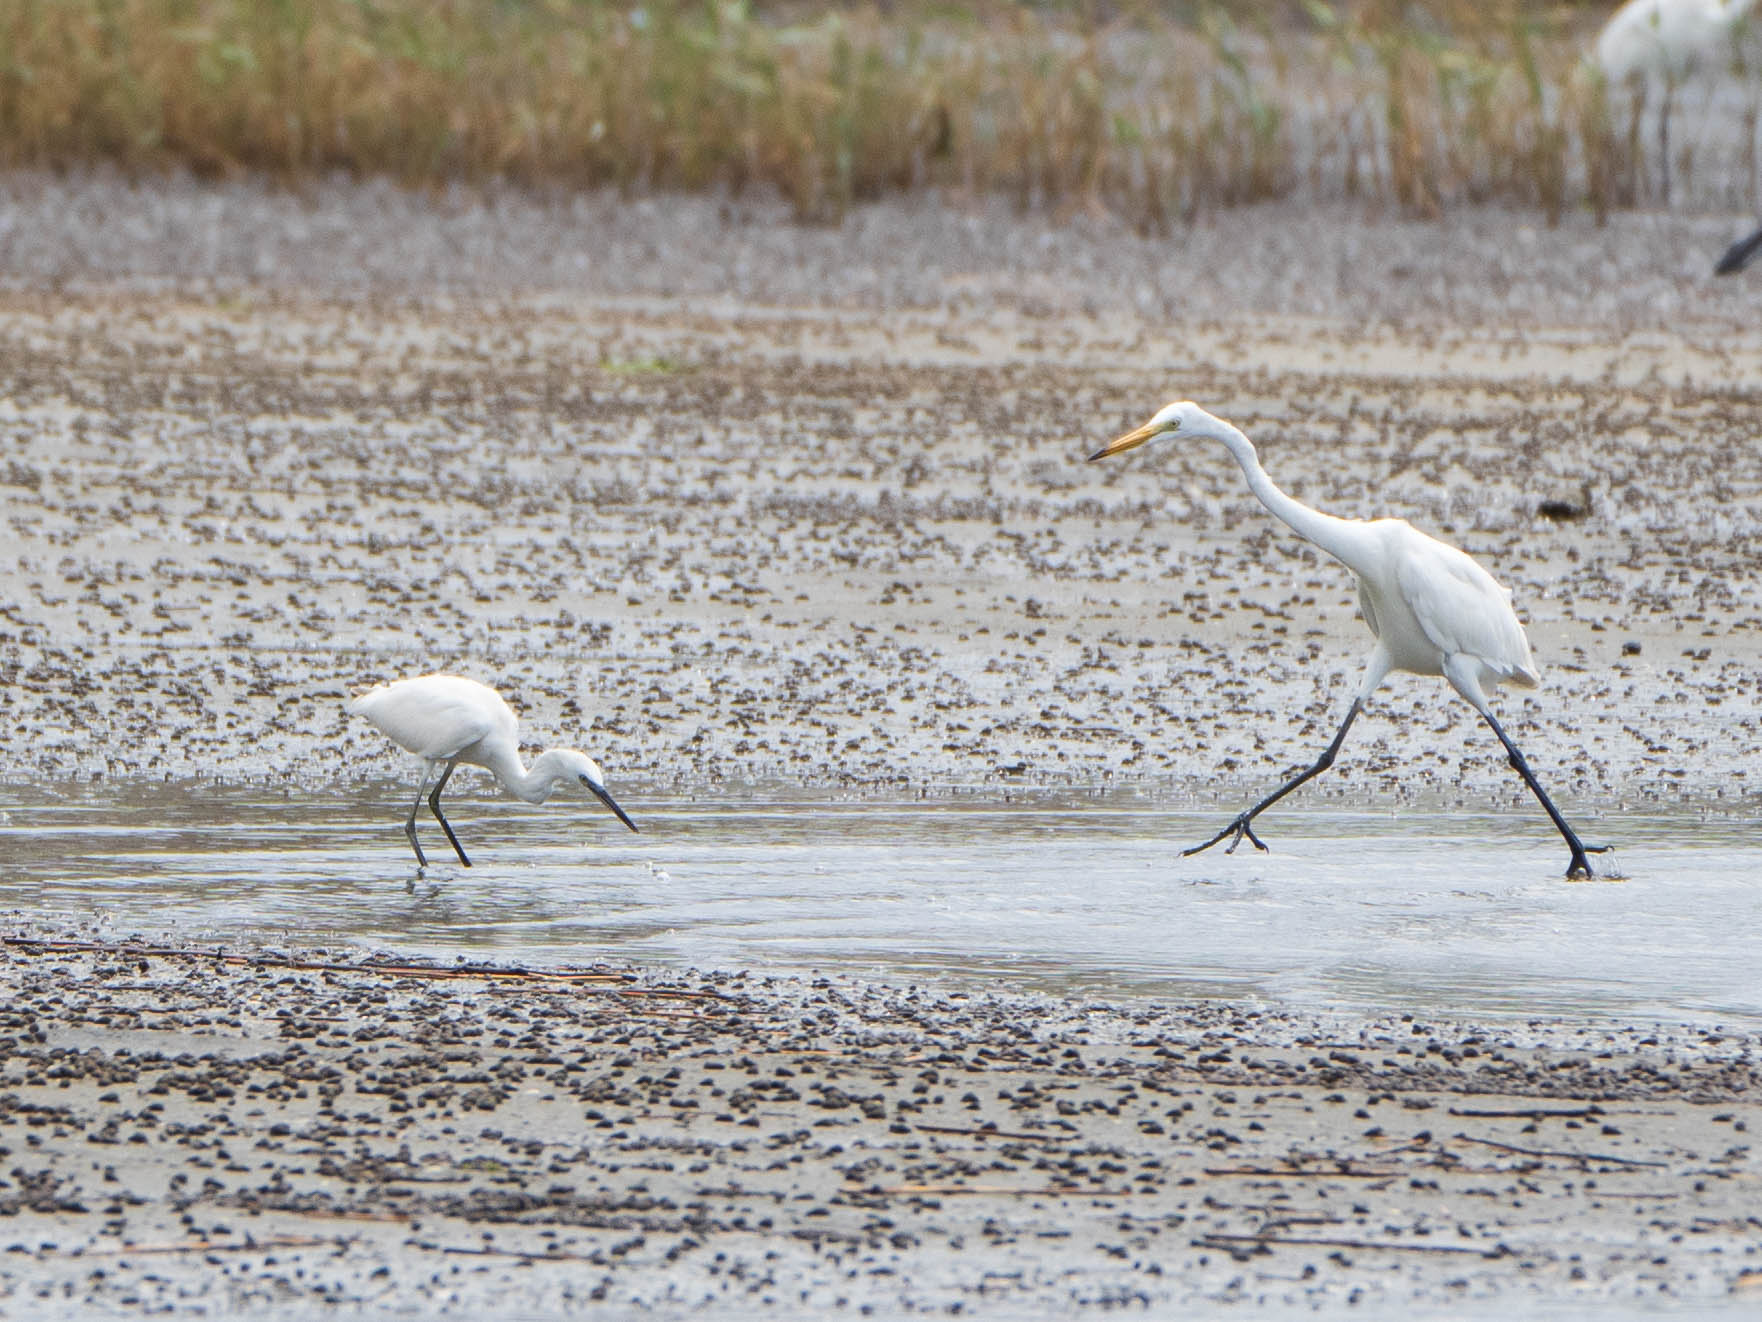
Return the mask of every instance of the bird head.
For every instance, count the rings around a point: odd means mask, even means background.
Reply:
[[[606,787],[604,776],[598,764],[585,754],[572,750],[553,750],[556,761],[565,774],[577,780],[602,802],[633,832],[638,831],[638,827],[612,797]]]
[[[1161,436],[1195,436],[1212,434],[1209,425],[1214,419],[1194,402],[1184,400],[1170,403],[1159,410],[1146,422],[1137,428],[1113,440],[1089,457],[1093,461],[1124,452]]]

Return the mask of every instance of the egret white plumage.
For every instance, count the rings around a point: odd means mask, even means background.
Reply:
[[[1611,17],[1598,35],[1590,58],[1610,85],[1628,84],[1636,89],[1636,115],[1650,81],[1662,82],[1663,94],[1659,104],[1659,129],[1663,198],[1668,206],[1670,190],[1669,123],[1675,92],[1684,81],[1718,62],[1720,56],[1729,53],[1734,36],[1755,0],[1627,0]]]
[[[1716,59],[1727,49],[1735,31],[1754,4],[1754,0],[1629,0],[1618,8],[1600,32],[1594,47],[1595,64],[1611,82],[1620,82],[1635,74],[1656,76],[1678,82],[1696,72],[1707,61]]]
[[[426,760],[427,765],[405,829],[420,866],[427,864],[416,833],[416,819],[432,768],[442,768],[427,802],[463,865],[472,865],[440,807],[440,794],[460,763],[487,768],[509,792],[529,803],[544,803],[558,783],[579,782],[600,800],[633,832],[639,829],[608,792],[602,770],[592,758],[572,749],[551,749],[539,755],[528,769],[518,756],[517,717],[496,690],[474,680],[450,674],[432,674],[381,684],[345,703],[346,712],[363,716],[403,749]]]
[[[1252,820],[1287,794],[1332,765],[1346,735],[1372,693],[1392,670],[1444,677],[1484,718],[1504,747],[1509,763],[1532,791],[1570,848],[1569,878],[1592,876],[1587,855],[1607,847],[1584,845],[1553,804],[1487,704],[1486,689],[1507,683],[1533,688],[1541,682],[1523,630],[1505,589],[1467,554],[1418,531],[1402,519],[1356,520],[1327,515],[1300,502],[1275,485],[1259,462],[1255,447],[1243,432],[1187,400],[1166,405],[1141,426],[1121,436],[1090,456],[1092,461],[1119,454],[1160,437],[1214,440],[1223,444],[1241,468],[1253,493],[1273,515],[1353,572],[1364,617],[1377,641],[1366,661],[1363,677],[1342,725],[1317,761],[1240,815],[1210,839],[1182,852],[1189,857],[1231,836],[1230,853],[1246,838],[1263,852],[1267,847],[1253,831]]]

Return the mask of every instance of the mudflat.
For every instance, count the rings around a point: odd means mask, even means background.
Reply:
[[[16,775],[329,778],[385,770],[383,739],[341,711],[348,692],[403,672],[459,667],[502,688],[535,740],[580,742],[621,785],[753,781],[912,786],[1013,776],[1073,785],[1152,776],[1175,794],[1251,789],[1312,756],[1341,718],[1368,644],[1348,574],[1264,514],[1222,452],[1153,449],[1094,465],[1085,456],[1170,397],[1190,396],[1244,427],[1276,479],[1305,501],[1347,516],[1399,515],[1466,548],[1514,592],[1547,687],[1502,698],[1505,723],[1567,805],[1742,799],[1753,744],[1762,460],[1753,443],[1761,343],[1743,290],[1703,274],[1719,228],[1704,220],[1538,230],[1503,214],[1436,225],[1261,211],[1160,240],[928,207],[888,207],[828,233],[693,202],[551,207],[508,199],[448,207],[369,187],[294,199],[250,190],[136,189],[101,181],[16,184],[0,264],[0,388],[8,591],[0,607],[1,751]],[[1434,680],[1395,677],[1354,732],[1352,766],[1309,790],[1517,803],[1524,797],[1471,711]],[[1304,219],[1306,249],[1273,241]]]
[[[1339,722],[1368,644],[1347,575],[1265,516],[1221,454],[1160,448],[1091,466],[1084,456],[1171,397],[1189,396],[1243,426],[1288,490],[1336,514],[1400,516],[1473,552],[1513,593],[1547,683],[1498,700],[1502,717],[1566,812],[1601,840],[1635,807],[1743,815],[1756,740],[1758,422],[1753,290],[1703,274],[1738,220],[1638,216],[1550,229],[1491,211],[1424,226],[1352,211],[1267,208],[1144,237],[1092,216],[1050,222],[939,203],[880,206],[827,231],[792,227],[761,202],[425,196],[337,183],[295,198],[252,187],[12,178],[0,196],[1,764],[12,781],[241,780],[298,787],[395,775],[383,738],[341,712],[348,692],[393,675],[456,667],[499,686],[531,738],[592,750],[620,793],[775,781],[897,789],[1118,784],[1222,810],[1313,755]],[[699,970],[426,968],[346,950],[217,949],[65,933],[24,911],[5,954],[0,1281],[31,1309],[364,1306],[484,1317],[596,1307],[1072,1311],[1098,1303],[1441,1306],[1472,1299],[1636,1309],[1665,1296],[1741,1313],[1758,1290],[1755,1033],[1620,1023],[1322,1019],[1237,1003],[1117,1004]],[[1548,831],[1470,710],[1436,680],[1395,677],[1311,798],[1489,808]]]
[[[430,966],[345,952],[184,952],[82,939],[7,940],[0,1134],[11,1174],[0,1192],[0,1283],[16,1308],[240,1311],[342,1307],[466,1316],[553,1316],[569,1312],[1068,1315],[1103,1307],[1451,1309],[1579,1301],[1598,1315],[1688,1301],[1753,1309],[1762,1281],[1752,1127],[1762,1121],[1756,1040],[1727,1032],[1306,1017],[1224,1004],[1130,1006],[750,976]]]

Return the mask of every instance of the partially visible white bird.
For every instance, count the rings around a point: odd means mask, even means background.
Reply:
[[[1260,464],[1254,447],[1243,432],[1187,400],[1166,405],[1138,428],[1121,436],[1090,456],[1091,461],[1118,454],[1162,436],[1221,441],[1240,466],[1252,491],[1267,509],[1302,536],[1345,565],[1355,576],[1362,613],[1377,641],[1366,662],[1363,678],[1342,725],[1318,760],[1203,843],[1183,851],[1184,858],[1231,836],[1230,853],[1246,838],[1262,851],[1267,848],[1251,828],[1253,819],[1291,791],[1331,766],[1347,733],[1373,692],[1392,669],[1444,677],[1485,719],[1505,749],[1509,763],[1536,796],[1570,849],[1569,879],[1593,876],[1587,855],[1608,847],[1584,845],[1555,807],[1488,706],[1485,689],[1507,683],[1534,688],[1540,681],[1522,626],[1512,608],[1509,593],[1465,553],[1422,533],[1401,519],[1355,520],[1328,515],[1302,504],[1275,485]]]
[[[1636,114],[1648,80],[1660,79],[1664,87],[1659,109],[1659,129],[1663,200],[1668,207],[1670,194],[1669,123],[1675,91],[1682,82],[1728,55],[1736,32],[1754,4],[1754,0],[1628,0],[1610,18],[1595,41],[1591,61],[1610,85],[1631,84],[1637,89]]]
[[[463,865],[471,864],[440,807],[440,795],[454,769],[461,763],[487,768],[507,790],[528,803],[544,803],[559,782],[578,781],[596,796],[632,831],[639,829],[607,791],[603,772],[594,760],[573,749],[550,749],[535,759],[530,769],[523,765],[518,752],[517,716],[495,690],[472,679],[446,674],[430,674],[379,685],[345,703],[346,712],[363,716],[396,744],[429,762],[404,828],[421,867],[427,862],[416,835],[416,819],[432,766],[443,767],[427,802]]]
[[[1596,65],[1613,84],[1636,74],[1657,76],[1677,83],[1697,71],[1703,63],[1726,52],[1735,31],[1754,4],[1754,0],[1628,0],[1610,18],[1595,41],[1594,54]]]

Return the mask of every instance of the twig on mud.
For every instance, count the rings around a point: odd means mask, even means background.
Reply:
[[[1478,1109],[1450,1107],[1447,1113],[1453,1117],[1546,1119],[1550,1118],[1581,1119],[1600,1116],[1607,1114],[1593,1103],[1582,1108],[1570,1109],[1531,1108],[1527,1109]]]
[[[58,1251],[51,1256],[70,1257],[117,1257],[216,1252],[251,1252],[298,1248],[335,1247],[340,1249],[349,1247],[355,1240],[344,1237],[278,1237],[272,1239],[225,1242],[204,1241],[182,1244],[130,1245],[113,1248],[81,1249]]]
[[[1479,1256],[1485,1258],[1501,1258],[1509,1255],[1512,1251],[1502,1243],[1488,1250],[1469,1246],[1381,1242],[1325,1237],[1296,1237],[1210,1233],[1189,1241],[1194,1247],[1222,1249],[1237,1257],[1260,1251],[1269,1246],[1325,1247],[1371,1251],[1413,1252]]]
[[[477,1178],[476,1174],[463,1174],[459,1175],[387,1175],[380,1183],[384,1186],[392,1186],[410,1184],[451,1184],[468,1183]]]
[[[1346,1218],[1323,1215],[1268,1216],[1256,1233],[1262,1236],[1298,1227],[1343,1225],[1347,1224]]]
[[[1212,1167],[1205,1168],[1206,1176],[1263,1176],[1275,1179],[1395,1179],[1402,1174],[1397,1170],[1325,1170],[1312,1168],[1305,1170],[1276,1170],[1258,1165],[1231,1165],[1227,1167]]]
[[[490,978],[631,982],[635,975],[603,970],[533,970],[509,966],[449,967],[395,963],[326,961],[264,954],[247,955],[211,949],[147,945],[138,943],[0,936],[0,945],[33,953],[92,953],[134,958],[162,958],[210,960],[235,965],[327,972],[365,972],[433,979]]]
[[[1626,1166],[1664,1168],[1669,1164],[1665,1162],[1626,1158],[1614,1155],[1528,1148],[1474,1137],[1458,1132],[1454,1137],[1458,1140],[1527,1156],[1570,1159],[1582,1163],[1594,1161]]]
[[[1070,1142],[1070,1134],[1034,1133],[988,1129],[981,1127],[963,1127],[921,1123],[914,1123],[911,1127],[918,1131],[941,1134],[1042,1142]]]
[[[1110,1198],[1135,1196],[1132,1189],[1112,1189],[1090,1190],[1076,1187],[1054,1186],[1028,1188],[976,1185],[967,1186],[953,1185],[908,1184],[882,1187],[872,1191],[886,1195],[907,1196],[980,1195],[1026,1197],[1079,1197]]]
[[[488,1247],[447,1245],[413,1239],[405,1240],[407,1246],[415,1249],[453,1255],[518,1258],[522,1260],[540,1262],[549,1261],[604,1262],[603,1256],[549,1251],[526,1251]]]
[[[616,983],[628,984],[635,980],[634,974],[605,970],[536,970],[511,966],[449,967],[395,963],[326,961],[269,955],[246,955],[214,950],[79,940],[54,940],[3,935],[0,946],[35,954],[91,953],[122,957],[213,961],[235,966],[449,981],[561,982],[568,984]],[[623,986],[612,989],[612,994],[623,997],[694,1000],[728,1000],[721,992]]]

